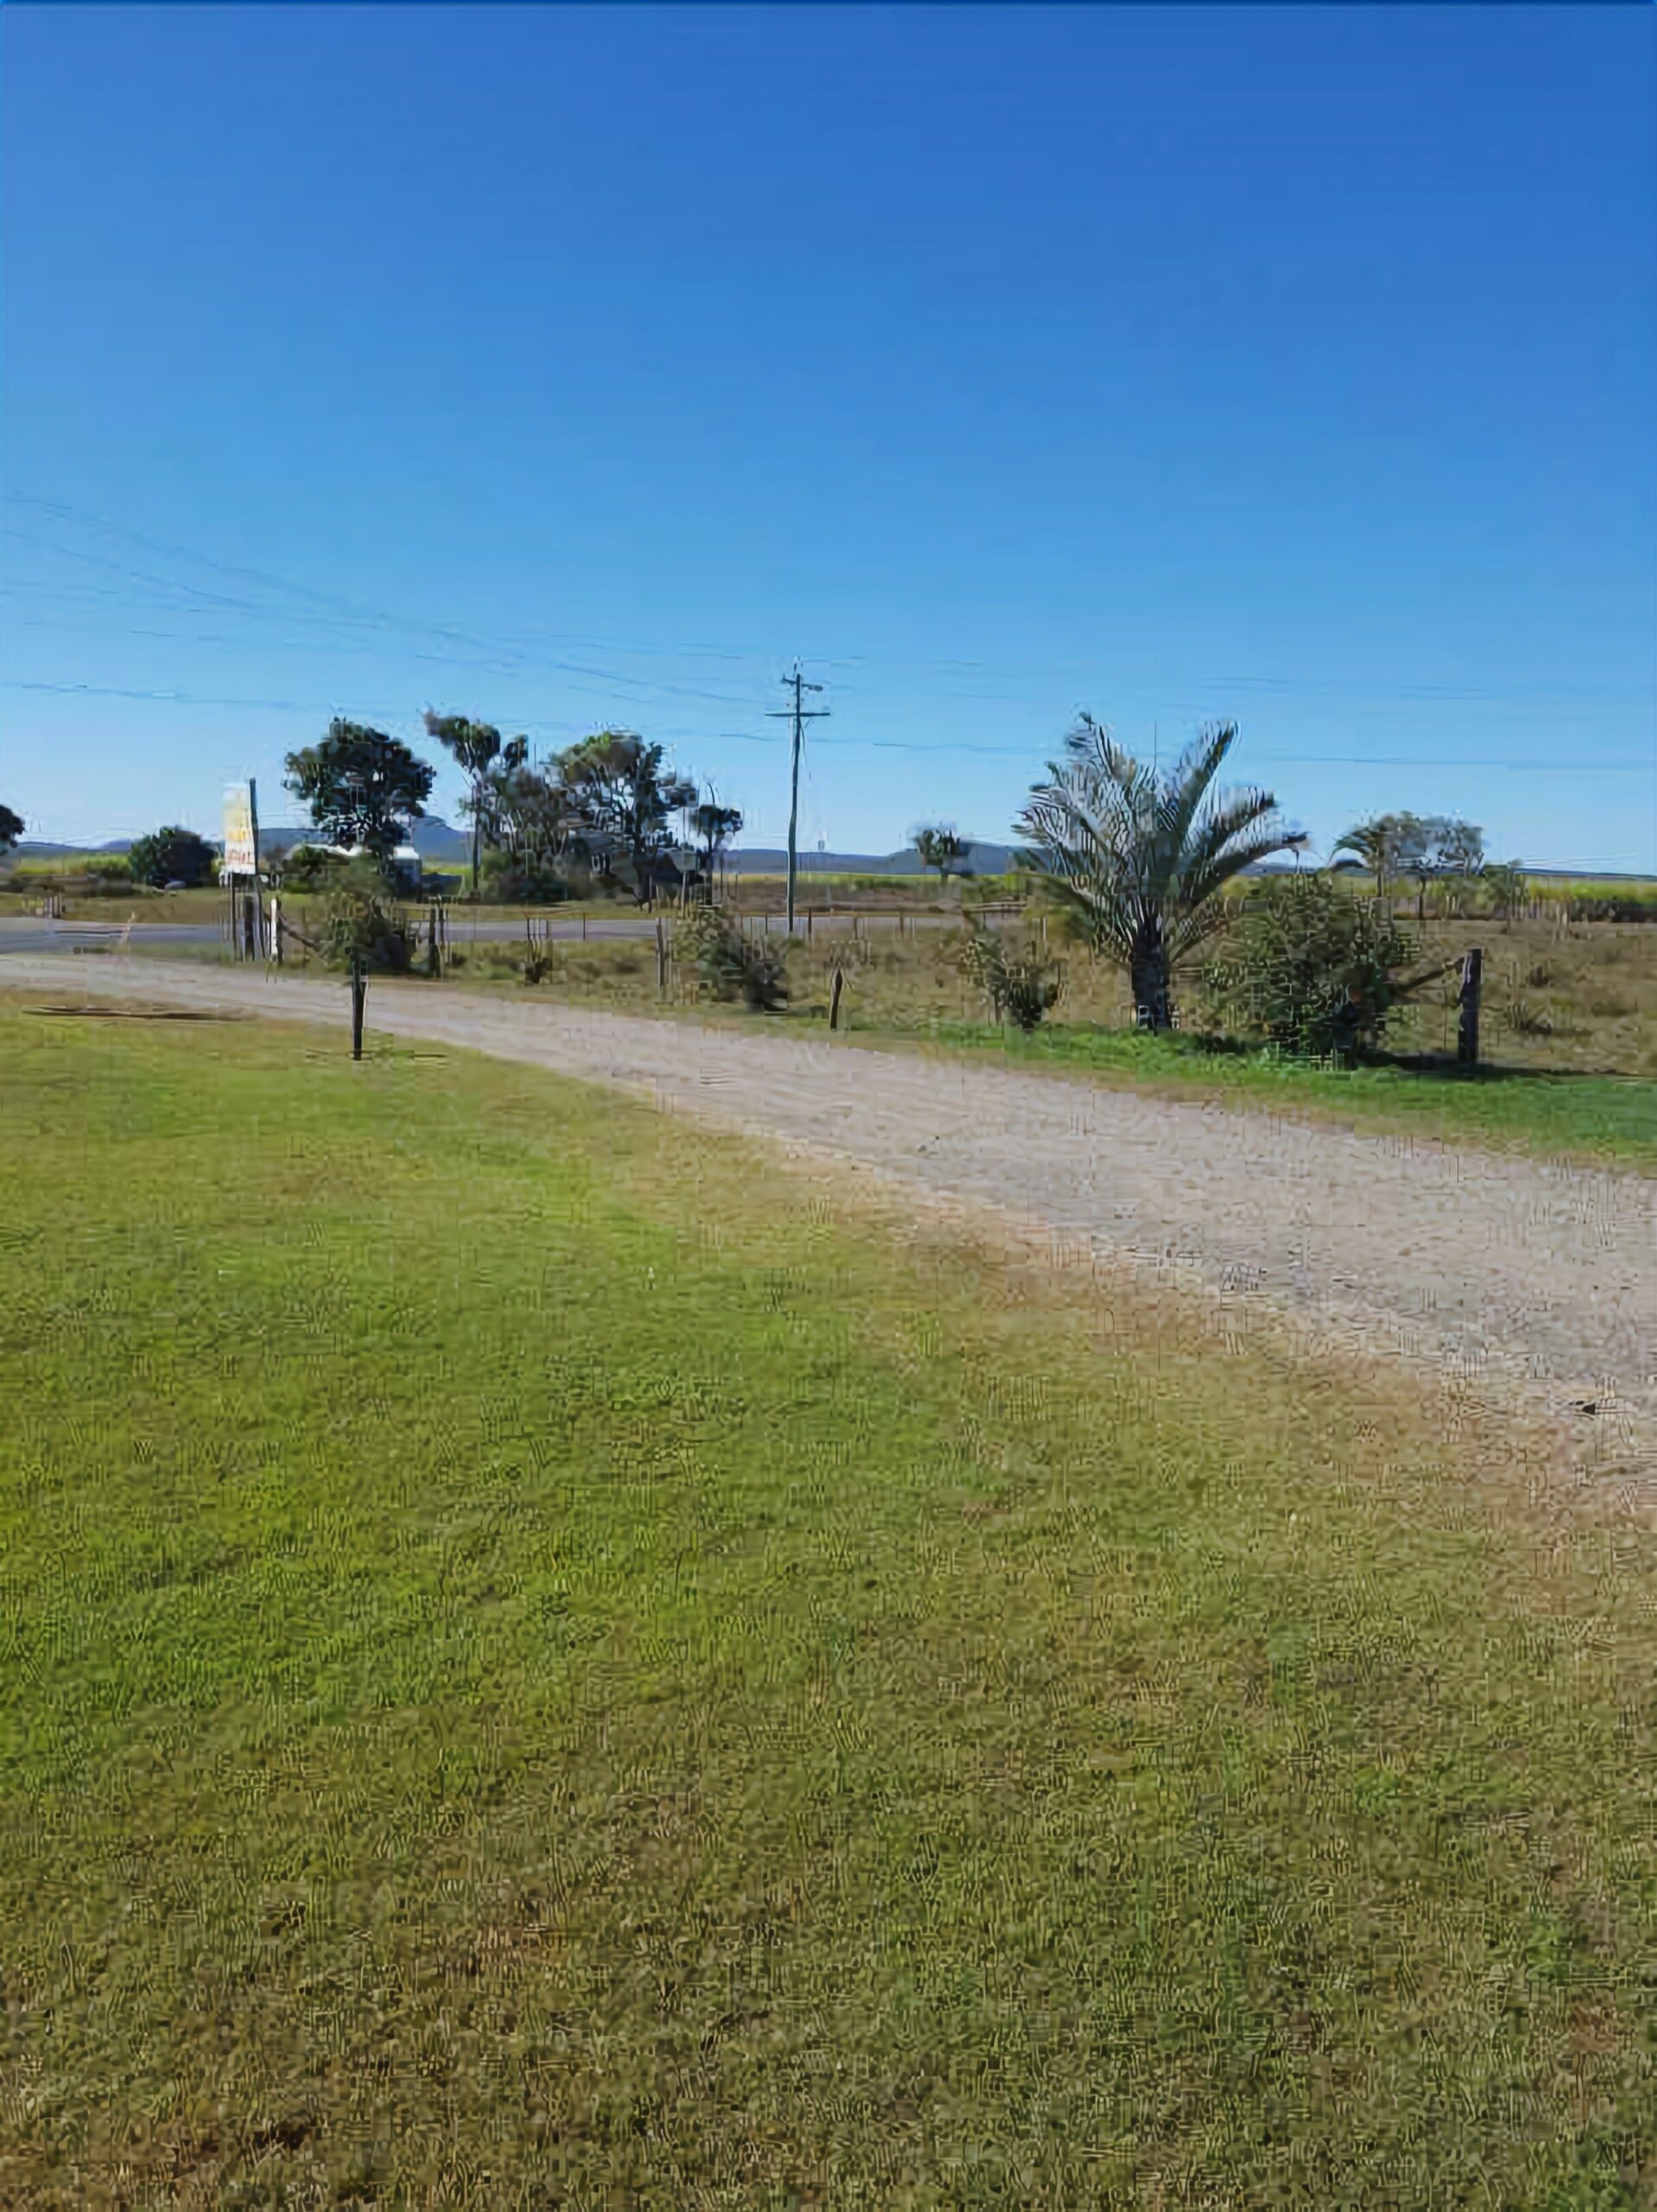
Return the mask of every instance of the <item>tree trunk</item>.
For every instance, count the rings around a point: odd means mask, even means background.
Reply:
[[[474,819],[473,823],[472,872],[473,875],[472,895],[474,905],[480,899],[481,809],[481,781],[476,781],[473,787]]]
[[[1138,1027],[1155,1032],[1167,1031],[1173,1027],[1170,970],[1165,945],[1159,931],[1136,936],[1130,955],[1130,977]]]

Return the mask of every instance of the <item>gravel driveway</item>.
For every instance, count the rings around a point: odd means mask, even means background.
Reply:
[[[929,1199],[985,1203],[1030,1230],[1222,1298],[1238,1316],[1264,1308],[1344,1341],[1449,1370],[1597,1432],[1622,1471],[1657,1472],[1657,1180],[1337,1128],[929,1056],[486,996],[382,984],[369,991],[370,1027],[392,1035],[444,1041],[621,1088],[672,1109],[875,1171]],[[143,961],[11,956],[0,962],[0,985],[63,998],[88,993],[198,1007],[249,1010],[346,1029],[342,985]]]

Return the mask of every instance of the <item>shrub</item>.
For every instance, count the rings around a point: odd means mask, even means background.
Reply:
[[[1413,958],[1413,939],[1371,900],[1355,898],[1329,874],[1298,873],[1262,880],[1242,904],[1231,925],[1227,944],[1207,970],[1207,985],[1234,1022],[1292,1053],[1344,1057],[1379,1040],[1395,998],[1400,971]]]
[[[329,966],[347,969],[355,955],[368,971],[405,972],[412,966],[414,939],[388,894],[384,878],[371,862],[361,861],[346,868],[327,900],[318,940],[323,958]]]
[[[1482,889],[1493,913],[1506,923],[1522,912],[1530,899],[1530,887],[1526,874],[1519,863],[1511,861],[1488,863],[1481,872]]]
[[[285,890],[295,892],[315,892],[329,888],[344,876],[350,864],[342,857],[316,845],[301,845],[289,849],[282,861],[282,887]]]
[[[969,924],[960,955],[962,969],[988,997],[996,1020],[1011,1020],[1025,1033],[1036,1030],[1057,1001],[1063,987],[1063,967],[1029,948],[1010,947],[1006,939],[975,920]]]
[[[492,849],[484,855],[479,871],[479,888],[482,897],[492,903],[515,905],[555,904],[567,900],[572,893],[568,881],[547,861]]]
[[[778,1012],[787,1002],[788,987],[784,957],[762,940],[745,936],[735,918],[716,906],[691,907],[675,925],[674,953],[696,973],[701,988],[714,1000],[728,1003],[740,999],[752,1011]]]

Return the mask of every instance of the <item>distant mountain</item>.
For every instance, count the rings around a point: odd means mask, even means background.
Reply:
[[[911,847],[882,855],[873,855],[803,849],[797,857],[801,877],[830,874],[877,874],[911,877],[924,873],[918,856]],[[783,849],[751,848],[734,850],[727,857],[727,868],[734,873],[780,874],[786,870],[786,851]],[[975,874],[1004,874],[1012,863],[1013,848],[1005,844],[973,841],[968,848],[967,864]]]
[[[441,817],[430,816],[416,822],[410,841],[424,860],[450,862],[470,861],[471,830],[453,826]],[[268,825],[262,823],[259,830],[260,845],[265,849],[279,846],[285,848],[317,840],[320,833],[309,823],[275,823]]]

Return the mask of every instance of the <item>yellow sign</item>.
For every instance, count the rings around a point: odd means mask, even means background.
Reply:
[[[257,876],[258,864],[256,789],[252,780],[226,787],[224,803],[224,849],[221,874]]]

